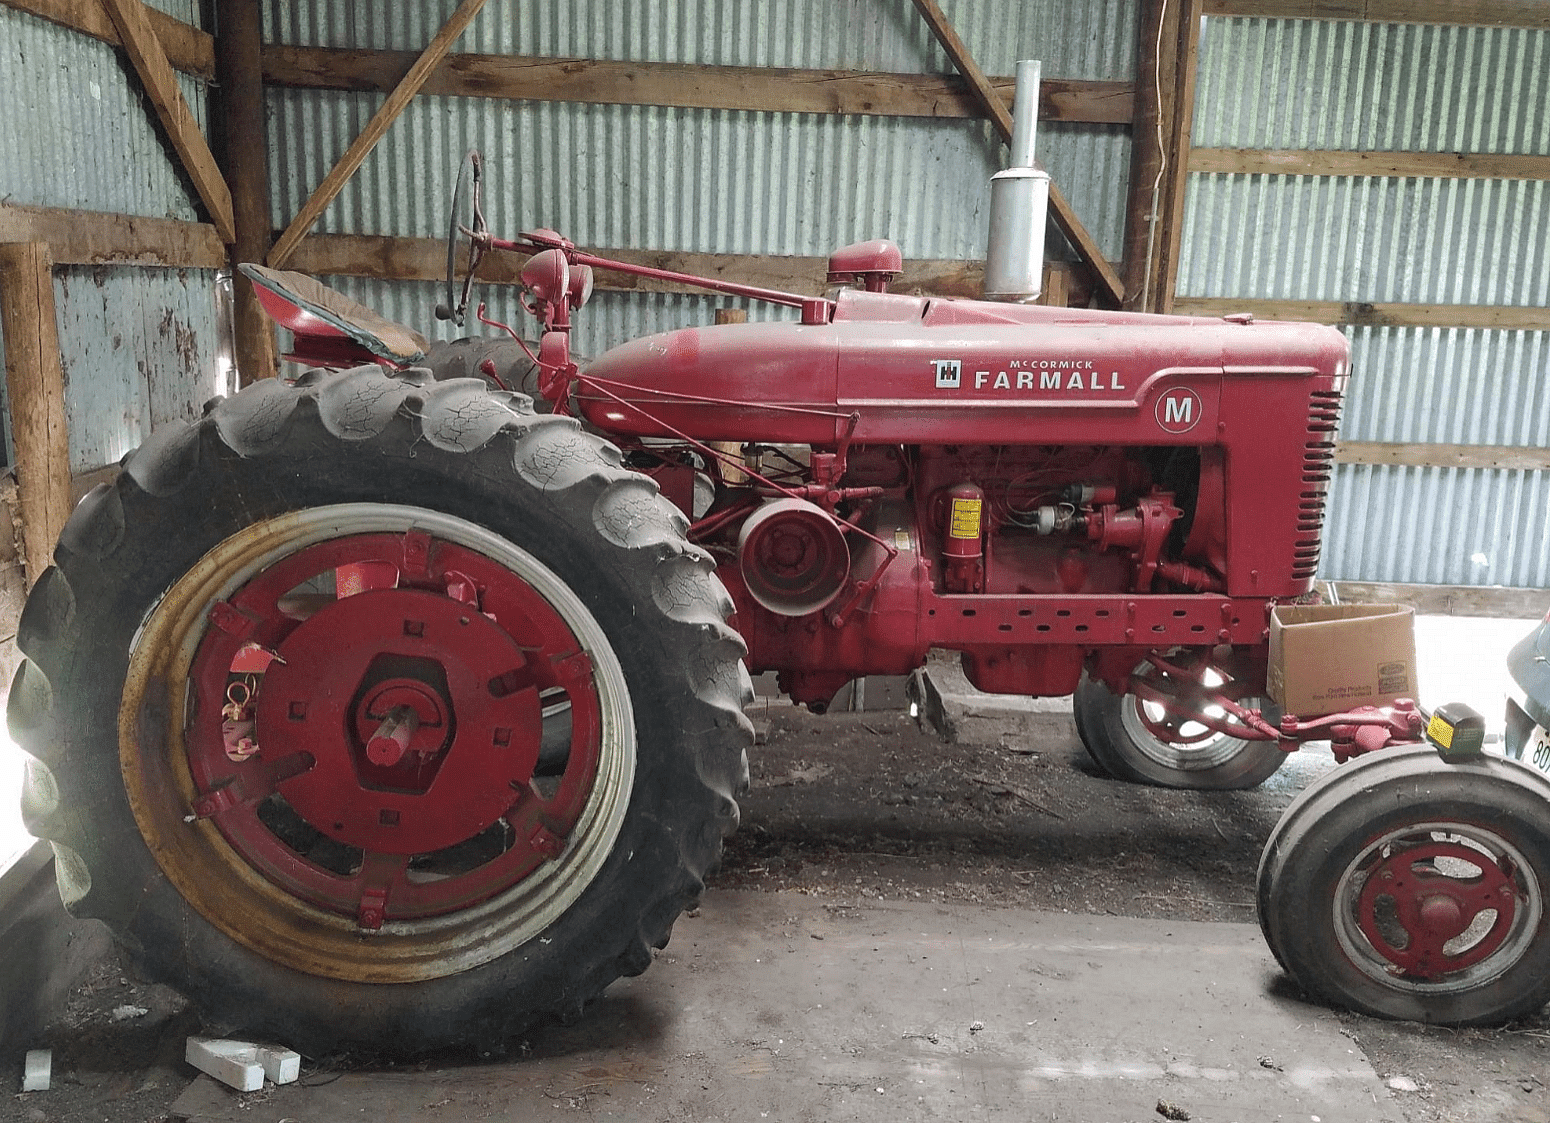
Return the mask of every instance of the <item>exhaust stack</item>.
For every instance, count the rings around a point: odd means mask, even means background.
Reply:
[[[989,238],[984,278],[984,298],[992,300],[1026,303],[1036,300],[1041,293],[1045,231],[1049,191],[1049,175],[1034,164],[1041,67],[1040,60],[1027,60],[1017,63],[1010,166],[991,179]]]

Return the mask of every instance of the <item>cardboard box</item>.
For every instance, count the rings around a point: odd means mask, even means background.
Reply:
[[[1403,697],[1416,698],[1417,689],[1413,610],[1408,606],[1369,604],[1342,605],[1275,606],[1271,613],[1268,688],[1271,697],[1287,712],[1306,717],[1333,713],[1369,705],[1382,705]]]

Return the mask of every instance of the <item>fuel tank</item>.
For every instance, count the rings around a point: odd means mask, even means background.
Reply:
[[[843,439],[872,444],[1052,443],[1073,441],[1193,445],[1220,441],[1227,425],[1307,417],[1309,380],[1338,391],[1346,373],[1349,345],[1336,329],[1320,325],[1157,315],[933,298],[843,289],[828,324],[773,322],[688,328],[644,337],[610,350],[585,369],[578,397],[582,415],[605,431],[628,435],[831,445]],[[1241,419],[1224,416],[1224,400],[1250,406]]]

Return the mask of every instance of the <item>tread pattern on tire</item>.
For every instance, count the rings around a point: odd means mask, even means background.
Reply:
[[[693,781],[669,796],[704,827],[687,833],[658,828],[655,842],[674,871],[642,910],[637,930],[620,934],[612,952],[550,981],[533,1008],[516,1011],[465,996],[469,987],[429,987],[432,1008],[408,1014],[350,1009],[339,1039],[325,1042],[315,1014],[288,1019],[283,1009],[270,1009],[257,1026],[316,1048],[346,1042],[384,1047],[375,1037],[394,1033],[389,1051],[403,1053],[515,1033],[543,1017],[571,1014],[619,975],[639,973],[667,940],[676,916],[694,903],[738,818],[736,797],[753,731],[742,709],[752,698],[741,639],[725,621],[732,606],[707,553],[685,540],[686,521],[649,480],[623,467],[618,450],[566,418],[536,414],[527,398],[468,379],[435,380],[426,369],[395,374],[367,367],[264,382],[212,404],[201,421],[162,428],[126,459],[116,482],[98,486],[75,510],[23,613],[18,640],[26,659],[16,676],[8,717],[11,734],[30,757],[25,801],[30,829],[54,844],[60,888],[73,913],[105,919],[145,973],[186,990],[218,1028],[246,1021],[254,987],[229,987],[197,960],[212,946],[207,932],[176,950],[154,949],[142,911],[166,886],[121,884],[112,855],[129,846],[144,880],[156,870],[129,810],[117,769],[117,749],[90,751],[117,713],[135,613],[148,612],[172,575],[184,573],[211,545],[261,517],[326,503],[329,464],[349,464],[350,479],[378,478],[375,497],[354,482],[348,501],[403,502],[396,484],[412,478],[422,495],[450,471],[462,479],[462,491],[489,497],[511,488],[524,504],[590,534],[614,585],[632,593],[631,614],[648,615],[663,638],[665,674],[682,693],[672,717]],[[298,981],[281,967],[249,964],[257,987]],[[509,955],[473,972],[501,981]],[[465,497],[452,513],[481,522]],[[658,750],[643,734],[637,750],[643,759]]]

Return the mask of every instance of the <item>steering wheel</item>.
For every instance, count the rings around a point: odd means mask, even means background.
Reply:
[[[447,242],[446,301],[436,306],[434,313],[438,320],[451,321],[460,327],[464,324],[477,269],[488,247],[488,227],[481,208],[482,158],[477,149],[470,149],[460,167],[454,186],[450,203]],[[460,244],[466,240],[467,249],[461,280],[459,276]]]

